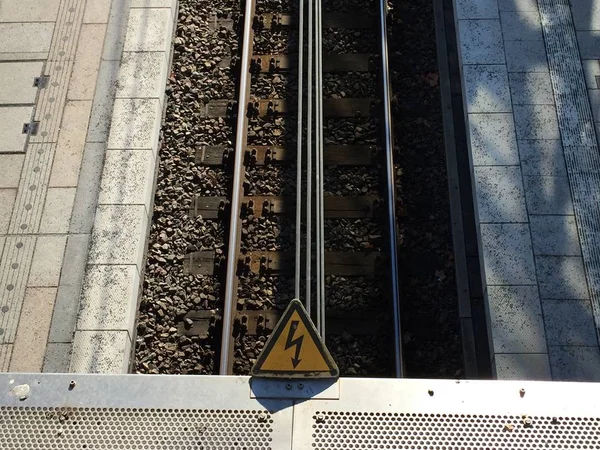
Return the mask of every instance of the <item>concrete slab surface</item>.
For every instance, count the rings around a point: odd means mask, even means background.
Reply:
[[[466,81],[466,100],[468,113],[492,113],[511,112],[511,102],[507,71],[505,65],[473,65],[471,66],[466,66],[463,73]]]
[[[546,339],[544,327],[544,321],[537,286],[488,286],[488,300],[490,312],[492,336],[495,354],[508,353],[547,353]]]
[[[458,30],[460,38],[460,48],[463,64],[504,64],[505,62],[501,28],[499,20],[481,19],[483,20],[459,20]]]
[[[5,60],[32,60],[45,59],[48,55],[55,24],[52,22],[34,22],[32,23],[16,22],[14,23],[0,23],[0,59]]]
[[[0,89],[0,105],[34,104],[37,95],[38,89],[34,84],[35,78],[42,76],[43,62],[36,61],[34,62],[0,62],[0,80],[2,80],[2,89]]]
[[[42,0],[4,1],[0,6],[0,306],[0,371],[88,371],[125,372],[128,366],[140,281],[158,152],[158,140],[177,1],[173,0]],[[101,185],[103,203],[97,206]],[[94,260],[103,260],[104,266],[93,265]],[[113,146],[107,156],[109,135]],[[77,330],[78,321],[86,330]]]
[[[23,132],[23,126],[30,123],[33,115],[33,106],[0,106],[0,133],[3,137],[3,140],[0,144],[0,153],[20,153],[25,151],[25,146],[27,139],[27,134]]]
[[[473,164],[475,166],[492,166],[497,165],[502,166],[519,165],[519,153],[516,138],[513,115],[511,114],[471,114],[468,116],[469,124],[470,140]]]

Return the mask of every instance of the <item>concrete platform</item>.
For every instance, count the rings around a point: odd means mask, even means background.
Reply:
[[[140,276],[151,208],[164,96],[177,4],[176,0],[27,0],[3,2],[0,8],[0,371],[53,372],[126,372],[140,287]]]
[[[596,135],[600,126],[600,0],[455,0],[465,114],[469,133],[472,176],[474,180],[482,274],[486,298],[491,351],[496,376],[501,379],[520,378],[542,380],[600,381],[600,350],[598,340],[600,301],[600,157]]]

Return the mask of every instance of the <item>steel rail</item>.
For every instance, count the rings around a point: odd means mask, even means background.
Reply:
[[[306,141],[307,159],[306,166],[307,170],[306,179],[307,181],[306,194],[306,271],[306,295],[305,304],[308,315],[311,316],[311,285],[312,281],[311,277],[312,255],[312,119],[312,78],[313,56],[313,0],[308,0],[308,34],[307,71],[308,75],[307,86],[307,134]]]
[[[302,150],[303,118],[302,114],[303,94],[303,61],[304,39],[303,27],[304,11],[304,0],[299,0],[299,27],[298,68],[298,107],[297,112],[298,116],[297,121],[297,174],[296,181],[297,185],[296,194],[296,209],[295,258],[295,298],[300,299],[301,239],[302,200]]]
[[[395,371],[396,377],[404,377],[402,346],[402,340],[400,316],[400,291],[398,275],[398,259],[397,255],[398,247],[397,237],[398,233],[396,217],[395,173],[393,149],[393,135],[391,105],[391,89],[389,75],[389,60],[387,40],[387,0],[379,0],[381,59],[383,110],[384,127],[383,132],[383,137],[386,162],[386,174],[387,182],[386,201],[388,208],[388,225],[390,250],[389,255],[389,263],[394,326],[394,349]]]
[[[238,279],[236,274],[238,262],[238,251],[241,238],[241,220],[240,216],[244,174],[244,151],[247,141],[247,108],[250,92],[250,80],[249,71],[253,40],[253,20],[255,8],[254,0],[245,0],[244,24],[243,33],[242,56],[240,66],[240,86],[236,127],[235,144],[235,158],[234,163],[231,208],[225,284],[225,294],[223,314],[223,323],[221,355],[219,363],[219,373],[223,376],[231,373],[233,362],[233,351],[234,341],[231,334],[237,295]]]
[[[319,164],[319,172],[320,182],[318,186],[318,195],[321,200],[320,205],[320,215],[319,230],[321,238],[319,242],[319,256],[321,269],[318,289],[320,292],[320,307],[322,320],[320,334],[325,341],[326,318],[325,313],[326,306],[325,299],[325,230],[324,220],[325,216],[324,201],[324,135],[323,130],[324,120],[323,97],[323,81],[322,40],[322,0],[317,0],[318,7],[317,34],[319,44],[317,48],[317,59],[318,63],[317,78],[318,89],[319,115],[318,129],[319,137],[318,145],[316,147]]]
[[[322,337],[324,336],[323,331],[324,316],[322,317],[321,281],[324,271],[324,266],[321,265],[321,244],[322,238],[321,219],[321,215],[323,199],[321,195],[321,176],[322,172],[321,167],[322,162],[319,156],[319,150],[321,143],[322,113],[322,102],[320,84],[320,66],[319,51],[322,45],[320,37],[320,26],[319,22],[320,12],[320,0],[315,0],[315,70],[314,74],[315,80],[315,145],[314,149],[315,153],[315,201],[316,205],[315,216],[315,231],[316,237],[315,242],[316,276],[316,293],[315,291],[317,314],[317,329]]]

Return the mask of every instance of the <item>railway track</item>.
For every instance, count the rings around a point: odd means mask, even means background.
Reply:
[[[193,312],[186,315],[181,332],[190,336],[207,336],[222,328],[218,373],[229,374],[243,372],[244,364],[236,364],[236,356],[243,357],[244,339],[266,336],[280,317],[281,309],[254,309],[255,304],[248,302],[241,287],[247,277],[293,277],[294,297],[304,299],[307,310],[312,312],[321,335],[333,330],[333,335],[370,335],[380,328],[357,314],[352,315],[326,307],[326,277],[365,277],[377,280],[375,274],[386,267],[390,285],[395,331],[395,374],[400,377],[402,371],[396,254],[388,250],[397,248],[395,219],[390,97],[385,33],[380,33],[380,54],[334,53],[323,58],[323,30],[360,30],[385,29],[385,6],[366,20],[353,13],[323,14],[320,2],[309,3],[296,14],[275,11],[257,14],[255,1],[247,1],[238,24],[241,43],[238,59],[239,83],[237,100],[207,102],[202,112],[206,117],[226,120],[233,125],[235,132],[233,152],[219,146],[203,146],[195,156],[198,163],[210,165],[228,165],[233,175],[229,196],[195,196],[190,205],[189,216],[228,221],[227,252],[199,251],[185,255],[184,272],[194,275],[212,275],[218,271],[223,278],[223,307],[216,311]],[[382,246],[388,251],[333,251],[328,249],[325,221],[366,219],[376,222],[379,241],[386,224],[390,240]],[[382,195],[325,195],[325,170],[331,166],[367,167],[371,170],[385,163],[386,173],[376,191]],[[323,76],[329,74],[329,81],[347,72],[380,73],[381,98],[355,98],[325,97],[323,93]],[[295,170],[295,195],[256,195],[248,185],[247,172],[251,167],[284,165]],[[267,251],[269,246],[254,248],[247,238],[252,221],[258,220],[277,221],[293,230],[294,244],[288,251]],[[363,120],[378,120],[381,137],[371,137],[372,143],[349,145],[330,136],[325,139],[324,127],[337,119],[356,124]],[[256,52],[255,34],[289,32],[294,29],[298,37],[297,54],[262,54]],[[295,116],[296,139],[277,146],[277,138],[264,145],[253,145],[256,127],[271,128],[282,124],[284,119],[291,125]],[[262,97],[251,81],[262,76],[297,79],[296,93],[288,84],[286,98],[276,96]]]
[[[176,124],[184,114],[189,117],[186,128],[165,127],[165,160],[161,165],[148,264],[138,328],[136,370],[147,373],[198,373],[247,374],[288,302],[295,297],[305,302],[343,375],[379,376],[403,374],[396,255],[388,251],[399,247],[389,236],[396,236],[395,193],[389,84],[385,36],[385,3],[343,3],[327,0],[328,9],[305,1],[302,17],[294,4],[264,0],[240,4],[223,0],[213,8],[220,12],[199,18],[194,13],[200,2],[183,2],[175,49],[175,67],[167,118]],[[202,53],[196,35],[208,36],[213,53]]]

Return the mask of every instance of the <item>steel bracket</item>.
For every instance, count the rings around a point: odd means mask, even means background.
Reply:
[[[311,399],[334,400],[339,400],[340,396],[340,384],[339,379],[297,379],[293,380],[289,379],[269,379],[252,377],[250,381],[250,398],[255,399]]]

